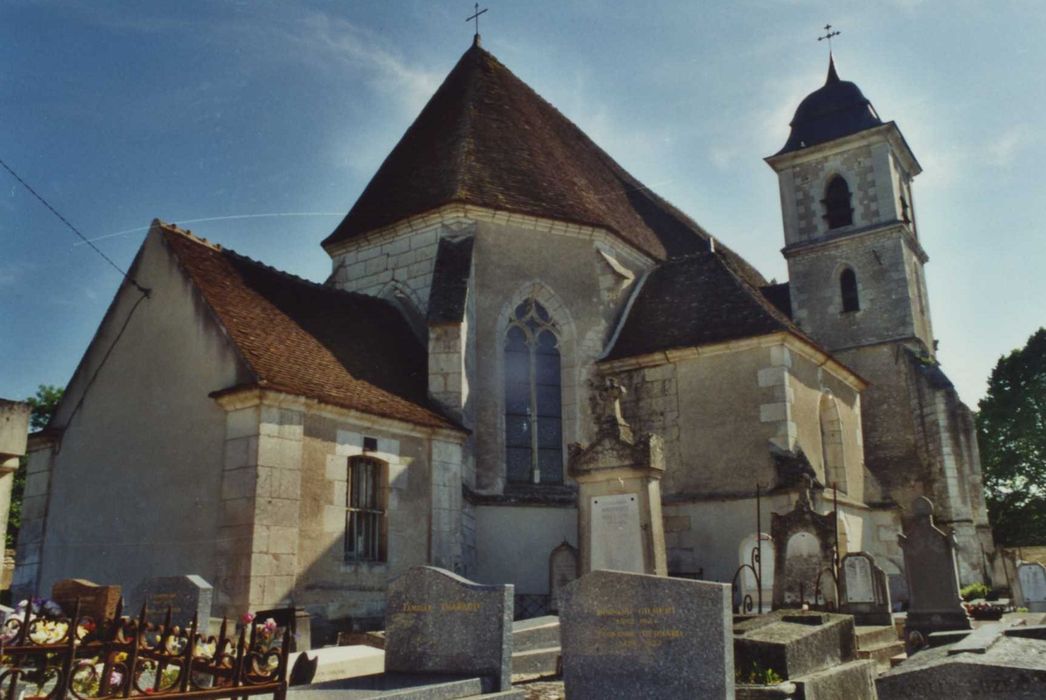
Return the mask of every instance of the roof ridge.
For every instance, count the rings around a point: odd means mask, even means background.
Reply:
[[[183,229],[179,227],[174,223],[165,222],[158,218],[154,218],[153,224],[168,232],[180,235],[194,242],[205,246],[217,251],[224,250],[220,244],[209,241],[205,238],[198,236],[188,229]]]

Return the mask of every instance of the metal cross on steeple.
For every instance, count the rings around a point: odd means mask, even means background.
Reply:
[[[484,13],[488,12],[488,7],[480,10],[477,2],[475,5],[475,10],[474,14],[467,18],[466,22],[475,20],[475,38],[478,42],[479,36],[479,16]]]
[[[826,32],[826,35],[818,37],[818,41],[826,40],[829,42],[830,54],[832,49],[831,44],[832,37],[840,35],[841,32],[837,30],[832,32],[832,25],[826,24],[824,28]]]

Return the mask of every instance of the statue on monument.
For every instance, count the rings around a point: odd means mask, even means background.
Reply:
[[[607,436],[628,442],[634,442],[634,437],[632,429],[624,419],[621,408],[621,401],[627,394],[627,390],[615,377],[605,377],[602,382],[593,379],[590,384],[591,388],[590,397],[592,414],[598,426],[598,435]]]

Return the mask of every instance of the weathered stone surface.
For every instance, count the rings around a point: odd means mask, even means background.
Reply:
[[[415,673],[442,673],[481,676],[492,679],[495,690],[508,690],[511,684],[513,585],[480,585],[442,569],[421,566],[412,568],[389,583],[386,600],[386,670],[390,672]]]
[[[51,598],[59,604],[67,615],[73,615],[79,599],[79,617],[88,617],[97,622],[113,617],[121,600],[121,587],[117,585],[100,585],[84,579],[65,579],[55,583],[52,588]]]
[[[1017,568],[1017,572],[1022,599],[1020,603],[1022,607],[1026,607],[1032,612],[1046,612],[1046,567],[1037,562],[1023,562]]]
[[[563,588],[579,576],[579,551],[565,540],[551,552],[549,560],[549,585],[550,609],[556,612],[559,608],[559,599]]]
[[[854,659],[856,654],[855,632],[853,619],[850,615],[782,610],[751,618],[734,626],[734,658],[743,679],[754,669],[772,669],[784,679],[794,680],[803,675],[819,671]]]
[[[594,571],[569,584],[563,591],[561,611],[561,632],[564,681],[568,696],[578,698],[726,699],[734,696],[733,656],[730,641],[730,590],[729,585],[610,571]]]
[[[1016,636],[1020,627],[1004,631],[993,639],[967,639],[960,642],[922,651],[879,678],[876,682],[880,700],[912,700],[928,698],[946,698],[950,700],[1021,700],[1046,697],[1046,640]]]
[[[841,611],[854,616],[856,625],[892,625],[892,615],[888,577],[886,573],[876,565],[873,557],[865,552],[853,552],[843,557],[840,569],[840,595]]]
[[[207,625],[211,614],[213,588],[208,582],[198,575],[154,577],[142,581],[135,589],[129,600],[129,612],[136,615],[143,604],[146,608],[146,618],[153,623],[163,623],[169,607],[171,614],[171,621],[173,625],[186,626],[196,616],[201,626]]]
[[[970,629],[970,624],[961,602],[953,541],[950,535],[938,529],[933,522],[934,505],[926,497],[917,497],[912,505],[911,516],[904,534],[899,535],[899,542],[903,550],[906,576],[909,590],[909,607],[905,632],[907,650],[912,653],[927,643],[929,634],[940,631]]]

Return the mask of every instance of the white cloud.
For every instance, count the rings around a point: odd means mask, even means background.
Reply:
[[[1031,145],[1034,139],[1031,129],[1025,124],[1017,124],[1010,127],[988,142],[985,147],[985,158],[988,163],[996,166],[1003,167],[1011,165],[1023,149]]]

